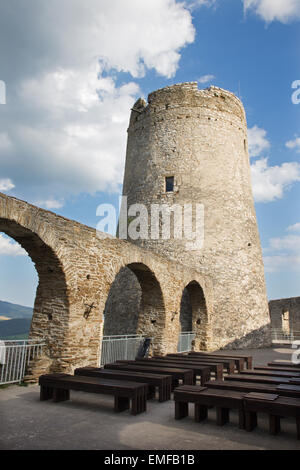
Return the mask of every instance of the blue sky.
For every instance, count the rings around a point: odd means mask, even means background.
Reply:
[[[270,299],[300,295],[300,161],[300,131],[299,127],[300,105],[292,103],[292,82],[300,80],[299,41],[300,0],[275,1],[271,0],[201,0],[182,3],[174,0],[153,0],[149,2],[137,0],[88,0],[56,0],[45,2],[26,1],[26,8],[16,0],[2,0],[0,24],[0,79],[6,83],[6,105],[0,105],[0,190],[94,227],[99,223],[95,208],[102,203],[113,203],[116,207],[121,194],[126,142],[126,131],[131,106],[138,97],[147,97],[149,92],[168,85],[188,81],[199,81],[199,89],[213,84],[229,90],[241,96],[247,114],[253,185],[258,223],[264,255],[268,295]],[[2,235],[0,239],[0,299],[33,306],[37,279],[34,266],[21,249]]]

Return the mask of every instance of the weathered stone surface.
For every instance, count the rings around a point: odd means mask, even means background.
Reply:
[[[210,277],[202,274],[130,243],[113,238],[98,238],[96,230],[0,193],[0,230],[18,241],[26,250],[34,263],[38,273],[39,279],[30,334],[30,338],[43,338],[46,343],[46,356],[37,366],[31,365],[31,370],[45,371],[61,371],[72,372],[75,367],[98,364],[103,326],[103,314],[110,289],[118,273],[126,267],[134,274],[139,283],[141,302],[135,331],[154,338],[154,352],[163,353],[176,351],[180,328],[178,315],[174,316],[174,312],[180,312],[181,295],[186,285],[193,281],[201,285],[205,296],[207,315],[206,323],[208,332],[213,305],[213,286]],[[204,346],[209,348],[209,342]]]
[[[271,320],[271,326],[273,329],[282,330],[287,333],[292,332],[296,332],[300,333],[300,297],[294,297],[292,298],[288,298],[275,300],[271,300],[269,303],[270,314]]]
[[[257,226],[251,184],[247,137],[247,127],[244,109],[240,100],[230,92],[214,87],[204,90],[198,90],[196,82],[170,86],[149,94],[148,104],[139,100],[139,112],[132,110],[129,127],[123,193],[128,199],[128,205],[145,203],[150,214],[152,204],[177,204],[181,206],[191,203],[203,204],[205,209],[204,228],[204,248],[191,251],[186,249],[186,239],[163,239],[131,240],[132,242],[208,275],[213,279],[214,293],[214,309],[211,325],[210,346],[214,348],[262,346],[270,343],[269,326],[270,322],[266,292],[261,248]],[[174,191],[166,193],[165,180],[169,175],[174,177]]]

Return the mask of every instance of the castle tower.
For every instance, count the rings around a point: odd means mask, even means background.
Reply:
[[[212,340],[210,348],[229,347],[257,347],[270,344],[269,327],[269,315],[261,248],[252,193],[245,112],[241,101],[232,93],[216,87],[199,90],[196,82],[170,86],[150,93],[147,104],[139,98],[132,109],[129,127],[123,193],[128,199],[128,206],[135,204],[146,204],[150,216],[152,204],[180,205],[193,204],[193,216],[195,220],[195,204],[202,204],[204,209],[204,243],[199,249],[187,249],[187,239],[175,237],[171,228],[171,238],[147,239],[131,239],[132,242],[198,270],[212,278],[214,286],[214,313],[211,322]]]

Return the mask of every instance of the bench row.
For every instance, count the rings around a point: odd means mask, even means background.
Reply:
[[[195,421],[200,422],[206,419],[208,414],[208,408],[216,407],[217,423],[222,426],[228,422],[230,410],[234,409],[238,410],[239,420],[239,429],[245,429],[250,432],[257,426],[257,412],[267,413],[269,417],[269,425],[270,433],[274,435],[280,431],[280,419],[283,417],[292,417],[296,419],[297,434],[297,438],[300,439],[300,402],[298,398],[287,397],[276,394],[244,390],[242,391],[218,388],[213,388],[212,384],[212,388],[208,387],[190,386],[183,386],[176,388],[174,392],[175,408],[175,419],[181,419],[188,416],[188,407],[189,403],[195,403],[194,414]]]

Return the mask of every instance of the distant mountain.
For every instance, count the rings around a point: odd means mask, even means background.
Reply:
[[[19,305],[3,301],[0,301],[0,316],[2,316],[13,319],[31,319],[33,314],[33,309],[29,307],[26,307]]]
[[[17,318],[19,319],[4,320],[0,322],[0,339],[13,339],[18,336],[25,339],[29,332],[31,323],[31,319],[27,318]]]

